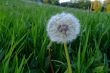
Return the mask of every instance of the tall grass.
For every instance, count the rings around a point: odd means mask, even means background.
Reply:
[[[110,46],[110,23],[109,18],[110,20],[110,15],[105,13],[99,13],[89,12],[72,8],[66,8],[48,5],[39,4],[34,2],[19,1],[15,0],[6,1],[0,0],[0,73],[48,73],[51,71],[48,58],[49,56],[47,47],[49,43],[49,40],[47,36],[46,27],[49,18],[56,13],[67,12],[74,14],[80,21],[81,25],[81,32],[78,38],[75,40],[69,45],[68,45],[71,52],[71,56],[72,68],[73,69],[75,73],[108,73],[109,69],[109,53],[108,53]],[[67,66],[67,65],[64,52],[63,45],[58,45],[60,44],[53,43],[51,49],[52,47],[51,54],[51,61],[53,65],[55,73],[62,73],[66,72]]]

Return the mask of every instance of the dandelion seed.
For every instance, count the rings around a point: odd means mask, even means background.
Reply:
[[[76,17],[71,14],[67,13],[60,13],[62,14],[58,14],[54,16],[52,16],[48,23],[47,27],[47,31],[48,35],[51,40],[51,41],[59,43],[70,42],[72,42],[72,40],[76,39],[76,38],[78,35],[80,31],[80,25],[79,21]]]

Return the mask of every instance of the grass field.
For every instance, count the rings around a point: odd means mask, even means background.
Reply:
[[[47,35],[46,28],[46,26],[50,17],[58,13],[64,12],[68,12],[73,14],[80,20],[81,26],[81,30],[80,34],[76,40],[75,40],[70,44],[68,44],[69,48],[70,50],[71,48],[71,54],[72,68],[74,73],[107,73],[110,71],[109,66],[110,59],[109,55],[110,43],[110,14],[105,13],[101,13],[89,12],[81,10],[70,8],[66,8],[56,6],[39,4],[34,2],[30,2],[13,0],[0,0],[0,73],[50,73],[51,69],[50,70],[49,60],[49,56],[47,47],[50,41]],[[64,51],[64,48],[62,44],[59,44],[53,43],[51,49],[52,47],[51,54],[51,61],[54,68],[54,72],[57,73],[66,73],[67,68],[67,64]]]

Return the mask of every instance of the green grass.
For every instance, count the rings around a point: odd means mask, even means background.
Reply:
[[[6,1],[0,0],[0,73],[49,73],[50,71],[49,59],[48,51],[47,47],[50,41],[48,37],[47,38],[46,26],[50,17],[58,13],[64,12],[68,12],[73,14],[80,20],[81,26],[81,32],[77,39],[72,42],[72,43],[68,45],[71,50],[71,52],[72,68],[75,73],[108,73],[109,69],[109,52],[108,52],[110,48],[110,14],[103,13],[87,12],[85,11],[72,8],[66,8],[55,6],[39,4],[34,2],[19,1],[15,0]],[[53,65],[55,73],[62,73],[66,72],[67,66],[66,60],[64,52],[64,48],[62,44],[59,44],[53,43],[51,49],[52,47],[51,56],[51,61]]]

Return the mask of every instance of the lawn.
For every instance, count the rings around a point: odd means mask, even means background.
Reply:
[[[73,72],[76,73],[107,73],[110,71],[109,67],[110,61],[110,57],[109,53],[110,49],[110,15],[109,13],[105,13],[99,12],[98,13],[92,12],[71,8],[54,6],[46,4],[42,4],[34,2],[29,1],[5,0],[0,0],[0,73],[51,73],[50,62],[50,56],[51,54],[51,62],[53,66],[54,70],[55,73],[66,73],[67,68],[67,64],[64,51],[64,48],[62,44],[53,43],[51,47],[51,50],[49,55],[49,49],[48,51],[47,47],[50,41],[47,34],[46,28],[49,18],[57,13],[66,12],[70,13],[77,17],[80,21],[81,27],[81,31],[79,36],[72,43],[68,44],[68,49],[70,49],[70,54]]]

